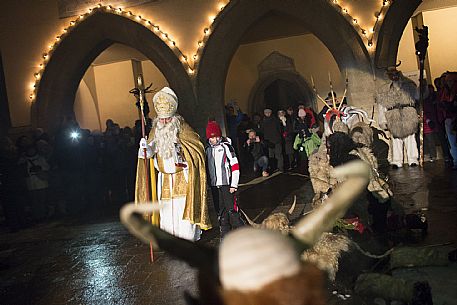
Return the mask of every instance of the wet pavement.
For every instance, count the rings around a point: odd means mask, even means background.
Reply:
[[[193,269],[161,252],[155,252],[155,263],[149,263],[149,248],[131,236],[121,225],[116,213],[98,219],[62,221],[38,226],[15,233],[1,233],[0,238],[0,304],[165,304],[184,304],[183,292],[198,293],[196,285],[196,274]],[[428,164],[423,168],[405,168],[390,172],[395,188],[397,202],[409,210],[428,208],[429,233],[424,240],[417,241],[416,246],[449,243],[455,248],[457,237],[457,171],[448,170],[441,164]],[[297,195],[298,207],[293,215],[298,216],[313,196],[310,182],[302,176],[282,174],[268,179],[261,179],[256,183],[242,186],[239,196],[240,206],[252,217],[260,221],[272,211],[289,209],[293,194]],[[457,299],[456,290],[457,268],[454,264],[447,267],[436,267],[416,268],[396,271],[395,276],[406,278],[424,278],[430,281],[436,304],[456,304],[451,301]],[[214,229],[204,233],[203,242],[218,246],[218,232]],[[343,301],[331,296],[328,304],[363,304],[356,298]]]

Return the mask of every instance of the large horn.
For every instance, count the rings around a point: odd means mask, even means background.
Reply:
[[[193,242],[176,237],[162,230],[158,227],[151,224],[144,219],[143,215],[160,211],[160,205],[147,203],[136,205],[132,203],[122,207],[120,211],[120,219],[129,232],[147,244],[152,243],[154,249],[161,249],[167,252],[171,255],[183,261],[187,262],[190,266],[201,269],[208,268],[217,261],[217,255],[216,250]]]
[[[294,196],[294,200],[292,205],[288,212],[289,215],[293,215],[292,214],[295,208],[297,199],[295,194]]]
[[[314,245],[319,239],[324,231],[331,229],[334,225],[336,220],[344,216],[344,214],[354,201],[362,192],[366,187],[368,183],[370,175],[370,170],[368,165],[362,161],[353,161],[336,168],[332,171],[332,175],[336,178],[346,178],[346,181],[337,187],[329,198],[316,210],[300,220],[292,232],[292,236],[309,246]]]
[[[246,213],[240,208],[241,213],[242,213],[248,222],[249,224],[250,225],[255,228],[260,228],[261,226],[261,225],[256,223],[248,217]]]

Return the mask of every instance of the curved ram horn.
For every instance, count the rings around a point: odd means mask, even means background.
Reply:
[[[260,228],[261,226],[261,225],[256,223],[248,217],[246,213],[240,208],[241,209],[239,209],[246,219],[248,221],[249,225],[250,225],[255,228]]]
[[[342,166],[336,167],[332,172],[332,176],[336,178],[347,178],[333,192],[324,204],[323,204],[313,212],[302,218],[297,224],[291,234],[297,239],[309,246],[314,245],[319,239],[324,232],[330,229],[334,226],[336,220],[344,216],[345,212],[353,203],[366,187],[368,183],[370,175],[370,169],[368,165],[362,161],[352,161]]]
[[[289,215],[293,215],[292,214],[296,206],[297,198],[295,194],[294,196],[294,200],[291,207],[288,212]]]
[[[132,234],[147,244],[152,243],[154,249],[160,248],[175,257],[189,264],[190,266],[201,269],[211,269],[217,260],[217,254],[216,250],[187,240],[176,237],[147,222],[142,215],[160,211],[160,205],[147,203],[135,205],[134,202],[123,206],[120,211],[120,219],[122,223],[128,230]]]

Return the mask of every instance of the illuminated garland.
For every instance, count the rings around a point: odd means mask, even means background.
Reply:
[[[71,21],[68,27],[64,28],[63,32],[55,38],[55,41],[48,46],[48,51],[42,54],[43,59],[39,66],[39,71],[34,74],[35,81],[30,84],[30,88],[32,91],[29,96],[32,102],[35,100],[37,91],[41,77],[44,71],[52,53],[57,47],[63,38],[76,26],[97,11],[102,11],[126,17],[140,24],[153,32],[167,44],[181,61],[189,76],[193,76],[197,70],[202,51],[212,31],[213,24],[220,12],[222,12],[231,0],[221,0],[218,5],[217,14],[208,17],[209,24],[203,28],[203,36],[196,44],[197,49],[191,58],[183,53],[177,45],[176,41],[171,38],[169,34],[164,31],[156,24],[144,18],[140,15],[133,14],[131,11],[127,11],[121,8],[115,8],[110,5],[106,5],[98,4],[96,7],[88,9],[87,13],[79,15],[76,19]],[[382,5],[379,11],[375,15],[375,22],[372,28],[368,31],[360,26],[358,19],[352,17],[347,8],[340,5],[339,2],[342,0],[329,0],[336,9],[344,15],[348,22],[352,23],[360,35],[366,39],[367,48],[370,50],[374,48],[374,35],[379,29],[382,20],[392,0],[382,0]]]
[[[368,50],[373,50],[375,46],[374,41],[375,33],[378,31],[381,24],[381,21],[384,17],[387,11],[389,6],[393,0],[381,0],[381,6],[379,10],[374,14],[375,18],[374,24],[369,30],[362,28],[360,24],[358,19],[351,16],[348,9],[344,6],[339,4],[342,0],[329,0],[333,5],[349,22],[353,24],[357,31],[366,41],[366,45]]]
[[[91,15],[98,11],[106,12],[123,16],[140,24],[150,30],[169,46],[180,60],[189,76],[194,76],[198,61],[205,43],[211,32],[212,24],[218,15],[213,15],[209,17],[210,24],[203,29],[203,38],[197,42],[197,49],[192,58],[191,64],[189,61],[189,57],[182,52],[177,45],[176,41],[172,39],[170,35],[161,29],[158,24],[156,24],[146,19],[141,16],[125,10],[121,8],[116,8],[110,5],[106,5],[98,4],[98,5],[90,9],[84,14],[79,15],[78,17],[70,22],[69,26],[63,29],[62,33],[55,38],[54,42],[50,44],[47,51],[42,54],[42,62],[38,65],[39,71],[34,74],[35,81],[30,84],[30,88],[32,91],[29,96],[32,103],[35,99],[38,88],[42,75],[53,52],[58,46],[60,43],[71,30]],[[218,7],[218,14],[225,8],[229,0],[220,1]]]

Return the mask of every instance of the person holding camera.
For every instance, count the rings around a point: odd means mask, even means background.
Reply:
[[[269,175],[268,169],[269,163],[268,157],[264,154],[265,147],[264,149],[264,144],[259,137],[254,129],[247,130],[248,138],[245,144],[245,147],[249,153],[253,158],[254,168],[254,172],[256,172],[260,169],[263,177],[268,177]]]

